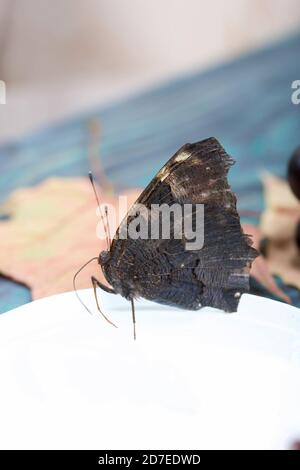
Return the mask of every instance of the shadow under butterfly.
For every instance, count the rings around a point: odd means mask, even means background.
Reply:
[[[252,262],[258,255],[249,236],[243,233],[236,207],[236,198],[228,183],[227,174],[234,161],[214,137],[192,144],[186,144],[177,151],[155,176],[133,205],[120,225],[112,241],[110,239],[109,230],[100,211],[106,234],[108,245],[108,249],[82,266],[74,277],[74,290],[76,277],[89,262],[97,260],[110,287],[106,286],[94,277],[91,278],[98,310],[108,322],[114,325],[102,312],[97,298],[96,289],[98,287],[111,294],[119,294],[131,302],[134,335],[136,339],[134,299],[141,297],[158,303],[185,309],[198,310],[205,306],[209,306],[229,312],[236,311],[241,295],[249,291],[249,275]],[[152,238],[150,231],[145,238],[124,237],[130,225],[140,214],[138,209],[141,205],[147,209],[143,216],[150,218],[152,206],[161,204],[197,207],[200,203],[204,208],[204,242],[200,249],[187,249],[187,240],[184,232],[185,220],[184,209],[182,224],[178,224],[175,217],[170,218],[170,238]],[[195,228],[196,210],[189,215]],[[100,205],[91,173],[90,177],[98,204]]]

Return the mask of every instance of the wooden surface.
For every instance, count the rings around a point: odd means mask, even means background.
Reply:
[[[17,142],[0,147],[0,202],[4,201],[14,188],[34,185],[50,176],[83,176],[89,171],[88,156],[89,124],[92,119],[99,119],[102,126],[102,163],[105,172],[118,190],[130,187],[144,187],[167,159],[184,143],[197,141],[210,136],[216,136],[226,149],[237,161],[230,174],[230,182],[238,197],[239,210],[259,211],[264,207],[259,174],[266,169],[281,176],[286,173],[286,163],[293,149],[300,144],[300,107],[291,103],[291,82],[300,78],[300,36],[294,36],[288,40],[203,73],[183,77],[140,95],[106,108],[85,114]],[[0,279],[0,311],[4,312],[30,300],[30,293],[25,287],[16,285],[8,280]],[[286,288],[293,297],[295,303],[300,306],[300,298],[297,290]],[[257,218],[247,218],[248,222],[257,222]]]

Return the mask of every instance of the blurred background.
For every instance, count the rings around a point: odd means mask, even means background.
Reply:
[[[104,248],[95,235],[95,203],[86,175],[90,168],[95,172],[103,197],[115,204],[118,193],[125,192],[132,202],[167,159],[183,144],[215,136],[237,161],[228,178],[236,194],[243,223],[250,223],[253,230],[259,229],[261,214],[266,205],[260,175],[266,170],[285,178],[288,159],[300,141],[300,106],[291,103],[292,81],[300,79],[300,6],[298,0],[162,0],[158,1],[132,0],[0,0],[0,79],[6,82],[6,104],[0,104],[0,274],[0,313],[32,299],[72,289],[72,277],[77,268]],[[90,279],[84,276],[80,287],[90,286]],[[300,296],[297,288],[294,304],[300,304]],[[290,296],[294,293],[280,281]],[[300,278],[292,284],[300,287]]]
[[[164,0],[160,1],[136,0],[66,0],[55,1],[44,0],[0,0],[0,79],[7,81],[7,106],[0,108],[0,140],[5,141],[72,114],[138,91],[150,85],[192,70],[199,70],[280,39],[300,29],[300,6],[297,0],[187,0]]]

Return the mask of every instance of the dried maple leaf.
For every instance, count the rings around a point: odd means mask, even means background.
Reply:
[[[268,174],[263,177],[264,192],[265,196],[266,208],[261,217],[260,227],[262,232],[262,236],[268,239],[267,252],[267,262],[270,273],[280,276],[285,283],[295,287],[300,288],[300,254],[295,242],[295,236],[296,226],[300,219],[300,204],[298,200],[292,192],[287,181],[272,175]]]
[[[8,220],[0,222],[0,242],[2,248],[0,254],[0,272],[4,275],[31,288],[33,300],[39,298],[73,289],[72,280],[74,274],[80,266],[106,248],[106,242],[96,237],[96,228],[98,221],[95,210],[95,199],[88,179],[82,178],[53,178],[45,181],[37,187],[15,190],[1,210],[12,217]],[[287,296],[278,288],[269,271],[264,258],[260,257],[255,260],[252,266],[251,274],[268,289],[276,295],[288,301]],[[102,282],[106,282],[95,262],[94,266],[88,266],[81,274],[78,280],[78,288],[91,287],[90,276],[94,273]],[[260,233],[257,228],[248,225],[244,227],[245,233],[252,235],[255,248],[259,246]],[[128,198],[128,207],[132,206],[141,191],[136,189],[123,194]],[[107,203],[116,206],[118,201],[110,188],[102,198]]]
[[[262,179],[264,190],[264,194],[266,207],[261,217],[260,226],[263,236],[271,240],[283,241],[292,239],[294,236],[296,223],[297,223],[300,217],[300,205],[298,200],[292,192],[287,181],[270,174],[265,174]]]
[[[36,187],[16,190],[12,194],[1,211],[10,215],[11,219],[0,222],[0,270],[1,274],[28,286],[31,290],[33,299],[68,291],[73,289],[72,280],[74,274],[87,260],[98,255],[106,246],[106,242],[96,237],[96,228],[100,218],[97,218],[95,199],[88,178],[53,178],[45,181]],[[87,267],[82,273],[78,280],[78,288],[91,287],[90,277],[92,273],[103,281],[101,270],[97,267],[96,260],[94,266]],[[128,199],[129,208],[140,194],[140,190],[131,190],[124,194]],[[110,195],[102,195],[102,200],[109,204],[116,206],[118,199],[110,191]]]
[[[293,239],[287,241],[281,242],[269,241],[267,251],[268,266],[271,272],[281,277],[283,281],[287,284],[295,287],[300,288],[300,260],[299,251]]]
[[[252,264],[250,274],[261,284],[268,290],[272,293],[286,302],[291,303],[290,299],[277,285],[272,275],[266,259],[261,255],[256,258]],[[243,227],[244,232],[251,236],[253,242],[253,246],[259,251],[260,241],[262,237],[261,232],[258,228],[252,225],[248,224],[244,224]]]

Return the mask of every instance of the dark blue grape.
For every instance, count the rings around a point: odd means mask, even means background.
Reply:
[[[298,199],[300,199],[300,147],[298,147],[293,153],[289,161],[288,168],[288,181],[291,188],[293,192]]]

